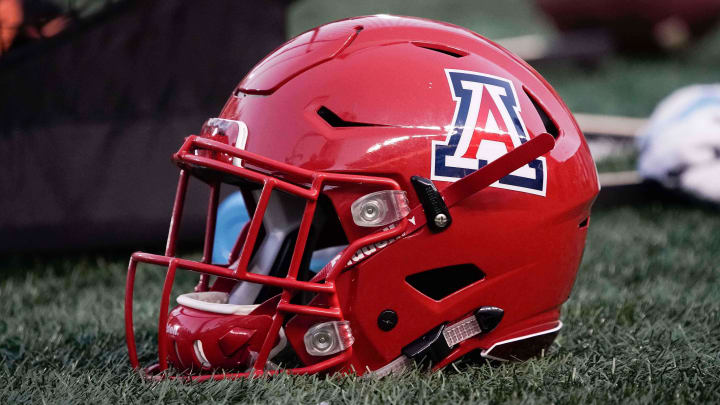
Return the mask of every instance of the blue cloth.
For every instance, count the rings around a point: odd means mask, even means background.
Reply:
[[[220,203],[218,208],[213,251],[212,262],[216,264],[226,264],[230,254],[239,234],[243,227],[249,220],[249,215],[245,205],[241,192],[235,192]]]
[[[220,203],[218,209],[212,260],[213,264],[226,264],[230,254],[239,234],[244,226],[249,220],[249,215],[242,196],[241,192],[235,192]],[[310,270],[316,273],[324,267],[338,252],[325,249],[314,253],[310,264]]]

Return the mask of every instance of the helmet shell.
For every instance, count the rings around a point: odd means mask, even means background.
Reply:
[[[351,324],[355,339],[351,365],[357,371],[378,369],[400,355],[402,348],[441,323],[453,322],[486,305],[502,308],[505,314],[497,328],[457,350],[487,349],[501,341],[559,327],[560,307],[569,296],[583,252],[590,209],[599,188],[596,169],[582,134],[566,105],[544,79],[527,64],[493,42],[464,28],[424,19],[381,15],[343,20],[315,28],[289,41],[260,62],[242,81],[222,110],[221,118],[243,121],[249,129],[245,150],[288,164],[316,171],[392,177],[406,191],[411,208],[420,203],[409,178],[413,176],[432,177],[435,144],[447,141],[455,129],[459,99],[453,95],[448,71],[467,72],[499,78],[511,84],[516,100],[515,111],[528,138],[547,131],[557,138],[555,148],[545,156],[545,183],[542,194],[490,186],[459,203],[451,210],[453,222],[447,230],[435,234],[426,227],[381,248],[370,246],[365,252],[368,257],[343,273],[336,281],[342,311]],[[470,266],[483,273],[481,279],[436,300],[408,283],[408,276],[451,266]],[[326,190],[349,242],[374,231],[354,225],[349,207],[356,198],[374,190],[358,185]],[[312,322],[308,316],[296,315],[287,325],[288,339],[305,363],[321,361],[305,353],[302,336]],[[378,326],[378,314],[389,309],[396,312],[399,322],[387,332]],[[434,182],[440,192],[452,182],[435,178]],[[447,270],[448,279],[456,274]]]

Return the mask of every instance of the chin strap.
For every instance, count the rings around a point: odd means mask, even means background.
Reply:
[[[442,194],[446,204],[450,207],[481,190],[487,187],[552,150],[555,145],[555,139],[549,133],[540,133],[538,135],[471,174],[461,178],[444,189]]]

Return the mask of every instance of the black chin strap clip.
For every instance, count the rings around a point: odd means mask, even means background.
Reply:
[[[437,364],[446,358],[457,344],[472,337],[488,333],[494,329],[501,322],[504,312],[502,309],[491,306],[485,306],[476,310],[472,315],[453,324],[444,323],[434,328],[402,349],[402,354],[418,363],[422,365]],[[457,336],[456,331],[459,328],[466,331],[470,330],[475,332],[465,334],[458,338],[453,338],[453,335]],[[475,323],[474,327],[468,324],[470,322]]]
[[[402,354],[414,360],[419,364],[423,364],[430,362],[433,364],[437,364],[449,355],[452,349],[447,344],[446,340],[443,335],[443,332],[448,323],[444,323],[436,327],[427,333],[406,346],[402,350]]]
[[[440,232],[446,229],[451,225],[452,221],[448,208],[441,194],[437,189],[431,180],[420,176],[412,176],[410,180],[417,194],[424,211],[427,220],[427,224],[431,231],[436,232]]]

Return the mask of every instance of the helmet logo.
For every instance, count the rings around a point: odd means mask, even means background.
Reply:
[[[445,69],[452,97],[456,104],[455,112],[449,133],[444,141],[433,141],[432,146],[431,179],[436,180],[453,182],[476,171],[530,139],[520,113],[520,108],[513,83],[505,78],[468,71]],[[547,179],[546,161],[543,156],[490,185],[499,188],[545,196]]]

